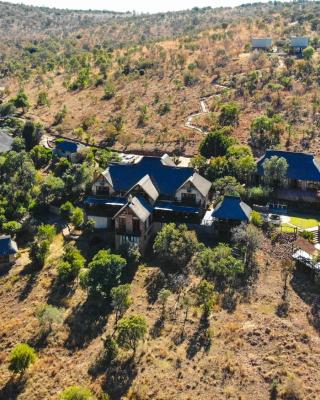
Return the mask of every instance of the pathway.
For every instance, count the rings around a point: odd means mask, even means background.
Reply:
[[[192,114],[188,116],[186,121],[185,126],[186,127],[190,129],[196,130],[203,134],[207,134],[208,133],[201,128],[193,123],[194,118],[198,117],[199,116],[204,115],[209,113],[209,108],[207,102],[207,100],[212,98],[215,97],[220,97],[222,93],[223,90],[228,89],[228,87],[223,85],[215,84],[214,83],[214,87],[220,89],[220,93],[216,93],[205,97],[200,98],[200,112]]]

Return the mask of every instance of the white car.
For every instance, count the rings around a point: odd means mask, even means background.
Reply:
[[[274,225],[281,225],[281,217],[279,215],[275,214],[268,214],[268,222]]]

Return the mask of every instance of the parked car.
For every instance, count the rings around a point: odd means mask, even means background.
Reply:
[[[268,222],[274,225],[280,225],[281,223],[281,217],[279,215],[275,214],[269,214],[268,217]]]

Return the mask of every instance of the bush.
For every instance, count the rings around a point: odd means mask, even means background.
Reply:
[[[251,220],[252,224],[256,226],[257,227],[262,227],[264,223],[263,217],[262,216],[259,212],[255,211],[253,211],[251,215]]]
[[[84,387],[78,386],[70,386],[63,391],[60,396],[60,400],[95,400],[96,398],[89,389]]]
[[[305,231],[301,231],[299,232],[299,236],[300,236],[307,240],[311,243],[313,243],[314,239],[314,234],[313,232]]]
[[[69,284],[75,280],[79,275],[82,268],[84,267],[85,259],[77,248],[69,244],[66,248],[63,260],[58,266],[58,280],[62,283]]]
[[[35,350],[27,344],[22,343],[15,346],[12,350],[9,357],[9,365],[8,367],[11,372],[16,373],[23,373],[31,364],[35,362],[36,358],[37,358]]]
[[[38,319],[42,334],[43,333],[50,333],[54,324],[58,324],[62,322],[63,319],[61,310],[58,308],[51,305],[46,304],[39,307],[36,313],[37,319]]]
[[[22,229],[22,224],[16,221],[9,221],[4,223],[3,222],[2,229],[5,233],[13,236],[17,233]]]
[[[185,267],[197,249],[198,243],[194,232],[188,231],[187,226],[183,224],[178,226],[173,223],[165,224],[159,233],[158,233],[154,242],[153,249],[156,255],[160,257],[162,261],[168,264],[172,264],[178,267]]]
[[[210,133],[204,138],[199,147],[200,154],[204,157],[208,158],[213,157],[221,156],[225,156],[229,147],[234,144],[234,139],[227,135],[231,130],[227,128],[223,128]]]

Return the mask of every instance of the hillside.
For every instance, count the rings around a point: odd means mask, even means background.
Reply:
[[[320,159],[320,7],[317,2],[252,4],[233,8],[207,8],[155,14],[115,13],[111,11],[59,10],[0,2],[0,133],[9,142],[0,151],[0,400],[319,400],[320,323],[319,252],[313,244],[320,240],[319,213],[320,166],[312,155],[279,152],[265,162],[257,173],[257,159],[268,149],[312,152]],[[293,53],[289,39],[296,35],[309,36],[309,46],[299,55]],[[268,51],[251,50],[251,37],[273,37],[273,48]],[[292,254],[301,247],[311,256],[307,268],[293,261]],[[165,157],[127,157],[119,166],[119,151]],[[62,140],[50,141],[56,137],[72,138],[91,146],[82,146]],[[277,198],[286,188],[289,201]],[[179,168],[178,156],[184,157],[185,169]],[[224,216],[213,214],[223,208]],[[309,166],[301,175],[301,165]],[[13,265],[2,264],[13,259]]]
[[[40,121],[47,127],[68,136],[129,150],[152,152],[163,149],[172,153],[194,155],[203,137],[198,131],[185,126],[188,116],[200,110],[200,98],[217,93],[214,83],[227,84],[229,88],[223,96],[208,99],[209,112],[196,123],[208,130],[215,129],[218,113],[224,103],[234,101],[240,108],[240,121],[231,134],[245,144],[250,139],[250,126],[256,116],[277,114],[282,120],[279,145],[288,149],[305,149],[318,153],[318,54],[309,62],[283,55],[292,35],[309,35],[315,49],[318,42],[316,16],[319,11],[316,4],[308,3],[302,6],[296,4],[258,5],[226,9],[204,9],[164,14],[133,16],[88,12],[73,12],[31,8],[15,19],[16,23],[24,26],[23,38],[19,36],[20,27],[10,23],[10,16],[23,12],[19,7],[1,3],[4,15],[9,15],[1,21],[0,31],[4,37],[14,37],[19,46],[14,46],[11,40],[1,42],[4,50],[0,84],[8,89],[3,101],[9,100],[22,85],[30,99],[30,108],[26,116]],[[273,54],[247,52],[252,36],[273,36],[277,51]],[[66,112],[63,121],[55,122],[57,114],[64,106]],[[39,93],[47,95],[45,105],[38,101]],[[52,21],[46,29],[44,25],[48,22],[43,15]],[[255,145],[253,150],[259,154],[260,149]],[[39,26],[29,22],[38,20]]]

